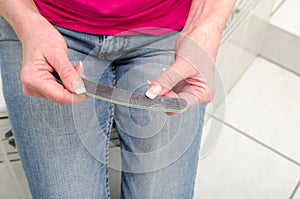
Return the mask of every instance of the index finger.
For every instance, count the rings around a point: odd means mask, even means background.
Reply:
[[[39,89],[41,94],[47,98],[59,104],[75,104],[80,103],[86,100],[87,98],[88,97],[84,94],[80,94],[80,95],[73,93],[72,93],[61,84],[59,84],[55,79],[51,80],[48,80],[48,81],[41,84]]]

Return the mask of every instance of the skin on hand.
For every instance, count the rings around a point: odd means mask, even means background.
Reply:
[[[150,87],[148,91],[155,96],[177,97],[185,99],[188,103],[188,107],[192,107],[199,104],[206,104],[212,101],[214,94],[214,80],[215,68],[213,59],[211,57],[202,46],[199,45],[200,42],[195,41],[195,39],[191,38],[187,35],[183,35],[182,33],[178,36],[175,51],[176,51],[175,60],[173,64],[170,67],[163,71],[161,73],[156,79],[152,81]]]
[[[214,91],[214,63],[204,50],[200,46],[190,39],[186,38],[184,42],[178,45],[181,47],[177,51],[174,63],[170,67],[163,71],[161,73],[156,79],[151,82],[151,85],[148,91],[152,93],[157,96],[165,96],[169,97],[182,98],[186,100],[189,108],[200,104],[205,104],[209,103],[213,99]],[[169,113],[170,116],[173,113]]]
[[[79,95],[74,94],[76,90],[83,91],[84,87],[83,83],[78,72],[79,68],[72,66],[68,58],[66,42],[60,34],[39,12],[33,0],[16,0],[2,1],[0,0],[0,14],[8,21],[15,31],[22,44],[23,52],[23,61],[21,75],[21,80],[23,84],[23,89],[24,93],[30,96],[37,97],[46,98],[60,104],[69,104],[82,102],[88,97],[83,94]],[[58,83],[51,73],[56,71],[62,80],[64,86]]]
[[[184,99],[188,102],[188,107],[192,107],[199,104],[206,104],[212,101],[214,94],[214,88],[215,62],[223,29],[224,29],[227,20],[234,6],[235,0],[225,0],[221,1],[217,0],[193,0],[188,18],[184,28],[176,40],[175,54],[175,60],[173,64],[159,75],[156,79],[152,81],[150,86],[146,94],[150,98],[157,96],[179,97]]]
[[[67,104],[80,103],[86,100],[87,96],[83,94],[79,95],[75,94],[75,90],[85,88],[79,74],[81,69],[79,66],[73,67],[68,59],[67,48],[65,41],[58,31],[49,23],[45,20],[39,20],[34,23],[34,27],[24,35],[22,35],[23,59],[23,64],[21,74],[21,80],[23,84],[23,92],[27,95],[34,97],[47,98],[59,104]],[[58,73],[64,85],[59,84],[51,73],[55,71]]]

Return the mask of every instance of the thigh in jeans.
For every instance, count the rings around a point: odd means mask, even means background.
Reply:
[[[67,199],[82,198],[101,199],[109,197],[107,181],[107,170],[106,165],[107,157],[107,147],[112,108],[110,104],[90,99],[84,103],[79,105],[58,105],[46,99],[39,99],[26,96],[22,93],[22,85],[20,81],[20,76],[22,60],[22,52],[21,45],[14,32],[4,19],[0,18],[0,61],[4,93],[15,138],[25,172],[33,198],[37,199],[46,198],[60,198]],[[66,37],[68,45],[72,47],[69,51],[69,56],[74,65],[85,57],[84,50],[84,41],[75,42],[81,35],[60,29]],[[107,67],[101,80],[103,84],[112,84],[111,75],[111,70]],[[89,64],[99,66],[99,60],[90,57]],[[86,74],[94,74],[94,72],[87,69]],[[97,117],[94,116],[95,110],[99,113]],[[71,37],[77,37],[73,42]],[[100,77],[90,76],[91,79]]]
[[[192,199],[196,173],[205,106],[201,105],[193,108],[183,113],[172,116],[168,116],[164,113],[135,109],[117,105],[115,109],[115,118],[118,131],[121,138],[122,168],[122,199],[137,199],[141,198],[146,199],[160,198],[165,199]],[[116,73],[117,87],[124,89],[142,93],[148,89],[147,80],[153,80],[161,72],[163,68],[171,65],[174,60],[174,53],[172,48],[176,38],[176,34],[166,38],[167,41],[158,41],[128,53],[115,62],[116,66]],[[138,40],[142,37],[133,37],[129,40]]]

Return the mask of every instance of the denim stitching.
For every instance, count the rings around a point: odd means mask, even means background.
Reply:
[[[107,134],[106,151],[106,183],[107,193],[107,197],[110,198],[109,178],[109,169],[108,165],[109,153],[109,147],[111,135],[112,129],[114,118],[114,104],[111,104],[110,107],[110,113],[109,122],[107,127],[107,131],[106,136]],[[112,82],[114,88],[116,85],[115,70],[115,66],[112,65]]]

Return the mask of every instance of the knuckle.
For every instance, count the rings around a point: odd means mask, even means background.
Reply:
[[[73,76],[73,68],[72,68],[68,66],[64,66],[63,68],[62,66],[61,73],[61,77],[64,78],[68,78],[72,76]]]
[[[209,103],[212,102],[213,98],[210,96],[208,96],[205,101],[205,103]]]
[[[204,87],[193,93],[193,94],[196,98],[197,100],[197,104],[207,104],[213,101],[214,94],[213,93],[211,89],[207,86],[208,87]]]
[[[62,91],[58,93],[54,96],[53,97],[51,100],[60,105],[71,104],[72,102],[72,98],[69,96],[72,94],[68,94],[63,91]]]
[[[25,89],[27,88],[23,86],[22,89],[22,91],[25,95],[30,96],[31,96],[31,93],[27,90],[29,89]]]
[[[57,94],[53,96],[52,100],[56,103],[61,105],[65,104],[65,102],[64,97],[65,99],[63,92],[58,92]]]
[[[168,70],[164,71],[158,80],[162,85],[163,86],[168,89],[170,89],[174,87],[179,81],[183,79],[178,73],[172,70]]]
[[[203,101],[205,104],[209,103],[213,101],[213,96],[211,92],[208,92],[206,96],[204,97]]]
[[[208,89],[207,102],[208,103],[209,103],[213,101],[215,93],[215,91],[214,87],[209,87],[208,85],[207,91]]]
[[[21,80],[22,84],[29,88],[33,88],[34,86],[34,82],[30,75],[25,74],[27,73],[22,73],[21,76]]]
[[[59,95],[52,98],[52,100],[56,103],[60,105],[61,105],[65,104],[63,96]]]

